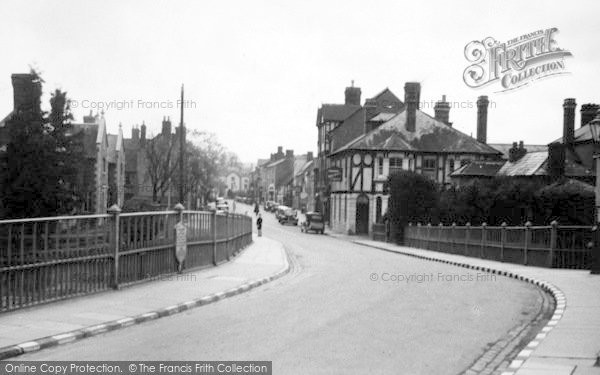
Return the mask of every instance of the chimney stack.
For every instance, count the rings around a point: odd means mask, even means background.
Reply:
[[[140,141],[139,140],[140,130],[134,125],[132,128],[132,140],[136,142]]]
[[[480,96],[477,101],[477,141],[483,143],[487,143],[487,113],[488,109],[489,101],[487,96]]]
[[[556,179],[560,178],[564,175],[565,167],[565,161],[566,155],[565,151],[566,145],[559,142],[555,142],[548,145],[548,167],[550,176]]]
[[[600,108],[600,105],[591,103],[587,103],[589,104],[584,104],[582,105],[580,110],[581,116],[581,126],[583,126],[587,124],[592,121],[595,117],[597,112]]]
[[[416,112],[419,108],[420,96],[420,89],[421,91],[420,83],[416,82],[407,82],[405,85],[405,94],[406,116],[406,130],[410,132],[415,132],[416,128]]]
[[[170,118],[168,117],[163,117],[162,128],[162,134],[166,136],[171,135],[171,125]]]
[[[12,74],[11,79],[12,79],[14,106],[13,104],[14,113],[16,114],[20,112],[31,111],[37,113],[41,113],[41,101],[42,89],[40,80],[32,74]]]
[[[435,119],[444,123],[449,126],[452,126],[452,123],[449,122],[449,117],[450,105],[446,100],[446,95],[443,95],[441,101],[437,101],[434,106]]]
[[[84,123],[89,124],[87,123],[91,124],[96,123],[96,118],[93,114],[92,110],[90,110],[89,115],[83,117],[83,119]]]
[[[312,159],[313,161],[313,152],[311,151],[309,152],[307,152],[307,162],[311,161]]]
[[[285,157],[288,158],[292,158],[294,157],[294,153],[293,150],[286,150]]]
[[[360,106],[361,100],[361,89],[358,87],[354,87],[354,81],[351,82],[351,87],[346,87],[345,92],[345,104],[348,105],[356,105]]]
[[[519,141],[517,145],[517,142],[513,142],[512,147],[509,151],[509,162],[515,162],[519,160],[524,156],[527,154],[527,150],[524,146],[524,142],[523,141]]]
[[[140,142],[142,146],[145,144],[146,138],[146,126],[144,121],[141,126],[141,133]]]
[[[575,114],[576,102],[574,98],[568,98],[564,100],[563,106],[564,110],[563,125],[563,144],[568,147],[572,147],[574,140],[574,132]]]

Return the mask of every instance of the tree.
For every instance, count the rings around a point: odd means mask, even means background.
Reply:
[[[152,188],[152,198],[153,202],[157,203],[161,200],[163,200],[166,193],[173,184],[171,180],[178,169],[178,165],[176,162],[177,156],[175,143],[170,136],[159,135],[153,139],[149,140],[145,148],[147,161],[147,170]]]
[[[32,82],[35,88],[30,103],[15,110],[6,124],[10,137],[0,161],[4,171],[0,185],[3,199],[3,216],[10,218],[48,216],[71,213],[78,203],[77,197],[74,193],[76,169],[73,159],[78,153],[69,136],[70,116],[66,94],[56,89],[51,99],[51,111],[49,115],[41,110],[42,79],[37,72],[31,70]]]

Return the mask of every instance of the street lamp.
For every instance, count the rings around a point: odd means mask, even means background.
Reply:
[[[592,250],[591,269],[591,274],[600,274],[600,155],[597,151],[600,140],[600,109],[597,113],[595,118],[587,125],[590,130],[594,146],[593,155],[596,179],[595,180],[595,216],[594,237]]]

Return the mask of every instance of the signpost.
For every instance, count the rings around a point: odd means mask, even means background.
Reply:
[[[176,258],[178,262],[178,271],[180,274],[183,268],[183,263],[186,257],[187,253],[187,228],[181,221],[175,225],[175,239],[176,241],[175,246],[176,254]]]
[[[342,179],[342,168],[338,167],[331,167],[327,169],[327,177],[329,181],[341,181]]]

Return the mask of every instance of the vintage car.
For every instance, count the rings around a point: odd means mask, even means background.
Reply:
[[[289,207],[284,205],[277,205],[275,208],[274,213],[275,211],[275,217],[279,222],[281,218],[285,216],[285,211],[292,208]]]
[[[278,219],[279,223],[283,225],[288,224],[297,225],[298,223],[297,211],[296,210],[292,208],[287,207],[283,209],[281,214],[279,214]],[[279,206],[282,207],[286,207],[284,206]]]
[[[324,232],[324,223],[322,214],[318,212],[307,212],[305,215],[305,220],[301,224],[301,232],[307,232],[312,231],[323,234]]]

